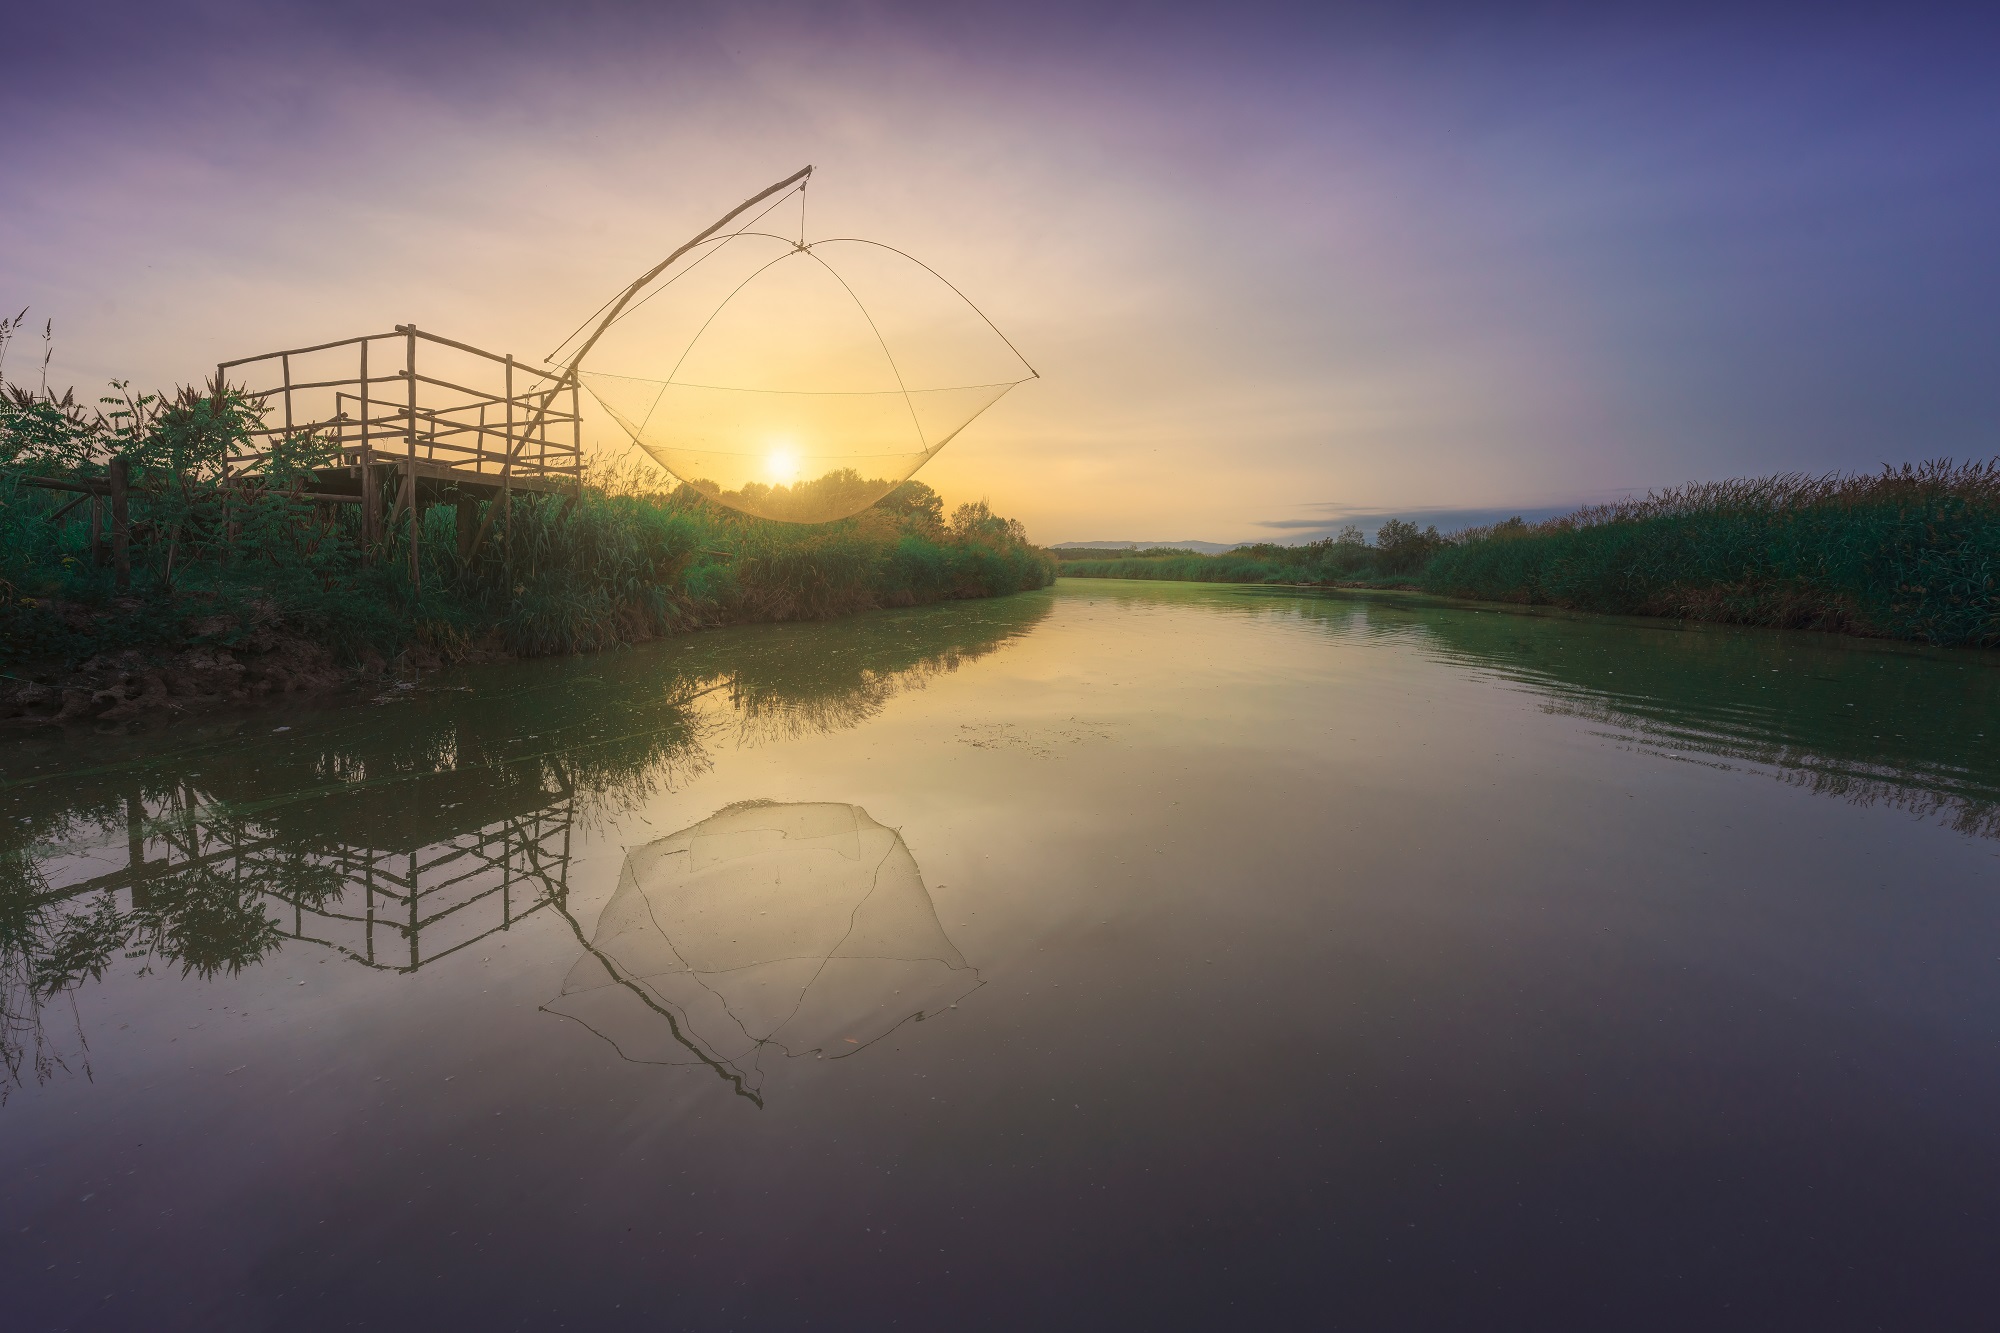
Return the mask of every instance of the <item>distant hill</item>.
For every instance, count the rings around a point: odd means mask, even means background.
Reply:
[[[1052,544],[1051,549],[1090,549],[1097,550],[1171,548],[1196,551],[1205,554],[1217,554],[1232,550],[1246,543],[1223,543],[1195,540],[1160,541],[1103,540],[1099,541],[1071,541]]]

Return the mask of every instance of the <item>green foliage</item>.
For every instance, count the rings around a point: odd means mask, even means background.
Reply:
[[[1135,553],[1090,553],[1095,559],[1064,559],[1062,572],[1070,576],[1266,584],[1320,584],[1402,580],[1443,540],[1433,528],[1419,532],[1413,525],[1392,521],[1384,526],[1390,545],[1369,546],[1359,529],[1349,524],[1337,537],[1295,546],[1264,543],[1246,545],[1214,556],[1170,548],[1155,548]]]
[[[944,527],[943,501],[934,489],[920,481],[910,479],[901,483],[875,506],[918,529],[927,532],[941,532]]]
[[[1399,584],[1447,595],[1553,605],[1588,611],[1838,631],[1948,645],[2000,646],[2000,460],[1962,465],[1942,461],[1856,476],[1795,474],[1690,486],[1531,525],[1518,518],[1448,536],[1395,519],[1384,523],[1369,546],[1351,525],[1333,539],[1298,546],[1254,545],[1216,556],[1156,553],[1063,561],[1069,576],[1283,584]]]
[[[2000,458],[1986,464],[1929,463],[1860,476],[1780,476],[1662,491],[1628,504],[1592,509],[1531,527],[1517,521],[1463,535],[1424,568],[1422,586],[1437,592],[1606,612],[1841,631],[1948,645],[2000,646]]]
[[[942,499],[923,482],[907,481],[858,517],[821,525],[773,523],[715,505],[693,486],[661,491],[645,478],[603,473],[569,496],[516,493],[509,503],[478,501],[472,516],[487,536],[462,560],[455,508],[431,504],[419,517],[419,591],[409,586],[409,519],[391,523],[378,551],[363,551],[359,506],[316,499],[317,471],[337,463],[331,444],[310,434],[261,436],[262,404],[220,382],[166,396],[135,394],[122,382],[91,411],[64,397],[0,385],[0,660],[80,659],[113,649],[238,642],[276,628],[331,644],[345,656],[395,652],[415,641],[447,655],[479,642],[525,655],[595,650],[709,623],[826,618],[866,608],[1006,593],[1052,582],[1054,562],[1030,546],[1020,523],[993,515],[984,502],[961,506],[946,525]],[[101,485],[114,457],[130,464],[132,590],[119,595],[107,564],[109,502],[102,502],[99,542],[93,546],[90,500],[23,484],[30,476]]]
[[[1376,562],[1385,573],[1404,574],[1420,569],[1447,544],[1434,525],[1419,530],[1415,524],[1407,521],[1391,518],[1381,524],[1375,536]]]

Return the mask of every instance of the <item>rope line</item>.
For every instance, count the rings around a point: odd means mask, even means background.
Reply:
[[[790,390],[704,384],[674,380],[656,380],[649,377],[622,375],[609,372],[586,371],[582,374],[588,378],[625,380],[633,383],[661,385],[665,387],[736,393],[821,397],[849,396],[853,397],[890,396],[905,392],[901,390]],[[985,389],[1011,388],[1027,382],[1027,378],[1017,380],[906,390],[910,397]]]

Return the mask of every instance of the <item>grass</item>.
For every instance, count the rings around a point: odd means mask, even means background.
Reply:
[[[94,407],[0,383],[0,669],[19,664],[82,661],[107,652],[249,645],[277,633],[315,641],[350,661],[419,647],[445,658],[477,648],[532,655],[587,651],[715,624],[824,618],[882,606],[903,606],[1044,587],[1054,579],[1054,560],[1030,545],[1019,524],[993,515],[983,502],[959,506],[948,521],[936,493],[912,480],[857,517],[815,526],[748,518],[658,474],[599,472],[574,497],[520,496],[471,560],[459,560],[454,509],[433,505],[421,518],[419,589],[409,585],[407,523],[397,523],[378,551],[362,550],[359,506],[318,504],[306,495],[315,467],[331,462],[329,446],[309,436],[280,441],[269,462],[224,480],[222,461],[242,453],[262,413],[243,394],[219,383],[164,396],[133,394],[123,385]],[[131,587],[121,593],[93,543],[89,502],[65,510],[75,495],[26,485],[27,478],[101,479],[113,457],[133,466]]]
[[[2000,459],[1982,463],[1935,462],[1858,475],[1787,475],[1676,488],[1621,505],[1594,508],[1536,525],[1513,524],[1461,534],[1426,565],[1418,582],[1428,591],[1492,600],[1537,603],[1590,611],[1832,631],[1953,646],[2000,646]]]

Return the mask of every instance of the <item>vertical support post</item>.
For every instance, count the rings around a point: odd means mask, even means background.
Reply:
[[[93,494],[90,500],[89,529],[89,542],[93,567],[101,568],[108,563],[108,553],[103,542],[103,497]]]
[[[220,405],[224,383],[225,367],[218,363],[214,382],[212,400]],[[227,444],[222,450],[221,467],[221,475],[226,487],[231,475],[231,460]]]
[[[412,852],[409,856],[409,970],[413,972],[420,967],[419,936],[420,927],[419,912],[419,878],[418,853]]]
[[[416,449],[417,389],[416,367],[417,341],[414,326],[410,326],[406,339],[407,421],[407,481],[410,505],[410,537],[409,570],[413,597],[420,592],[419,542],[420,538],[421,512],[417,489]]]
[[[502,459],[500,501],[503,526],[502,539],[503,561],[511,556],[511,468],[516,450],[514,437],[515,421],[514,358],[508,352],[505,364],[506,428],[507,446]]]
[[[513,844],[514,822],[510,819],[503,823],[500,836],[502,865],[503,930],[510,930],[513,918],[511,910],[511,886],[514,869],[515,850]]]
[[[130,533],[128,495],[130,474],[129,459],[119,457],[111,460],[108,468],[112,511],[112,556],[117,590],[121,593],[129,591],[130,579],[129,537]]]
[[[289,367],[289,353],[281,354],[281,368],[283,379],[284,413],[286,436],[289,440],[294,428],[294,419],[292,395],[292,382]]]
[[[233,519],[230,445],[226,442],[222,445],[220,469],[223,486],[223,533],[226,548],[233,554],[237,532]],[[225,366],[218,364],[210,403],[219,408],[223,400]],[[287,400],[289,405],[289,388],[287,388]],[[287,364],[287,381],[289,376]]]
[[[359,407],[361,419],[361,442],[359,458],[361,473],[363,563],[371,564],[381,538],[379,480],[376,473],[372,447],[370,384],[368,361],[369,338],[362,338],[360,346],[360,366]]]
[[[573,462],[575,477],[575,497],[580,501],[582,497],[583,485],[581,451],[580,399],[577,379],[573,376],[570,384]]]
[[[132,906],[136,909],[145,907],[151,900],[151,886],[146,872],[144,814],[142,801],[135,789],[128,789],[124,797],[127,817],[128,860]]]

